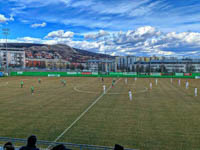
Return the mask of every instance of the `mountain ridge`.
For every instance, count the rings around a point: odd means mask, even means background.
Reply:
[[[97,53],[88,51],[86,50],[79,49],[70,47],[70,46],[64,44],[60,44],[50,45],[44,44],[26,43],[7,43],[7,47],[10,48],[22,48],[26,51],[25,52],[31,51],[32,52],[37,52],[44,51],[48,52],[50,51],[59,53],[62,59],[69,60],[72,62],[82,62],[86,61],[90,59],[103,59],[107,58],[109,59],[114,58],[113,56],[102,54]],[[0,47],[5,47],[6,45],[5,43],[1,43]]]

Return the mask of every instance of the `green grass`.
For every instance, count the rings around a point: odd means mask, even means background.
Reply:
[[[158,86],[154,84],[155,79],[148,79],[140,78],[135,82],[133,78],[128,78],[128,85],[124,84],[124,79],[119,80],[115,87],[110,89],[107,94],[102,97],[69,131],[62,136],[58,141],[82,144],[113,146],[116,142],[128,148],[132,148],[148,150],[156,150],[161,149],[178,150],[199,149],[200,145],[200,96],[194,97],[194,88],[198,87],[200,95],[200,80],[189,79],[190,87],[187,91],[184,84],[186,79],[181,80],[181,86],[178,86],[178,79],[174,79],[172,85],[169,79],[158,79]],[[39,140],[54,140],[89,106],[102,94],[102,82],[97,78],[41,78],[43,84],[39,84],[36,77],[10,77],[8,78],[0,78],[0,136],[18,138],[25,138],[32,134],[37,135]],[[108,88],[112,82],[112,78],[105,78],[105,83]],[[133,92],[133,101],[129,101],[128,94],[130,88]],[[145,87],[149,87],[149,82],[153,82],[153,89],[145,92]],[[67,82],[66,87],[63,87],[60,82],[61,79],[65,79]],[[35,94],[31,96],[30,89],[33,84],[35,88]],[[25,86],[22,90],[20,87],[20,80],[24,80]],[[78,92],[73,88],[75,87],[82,92]],[[84,91],[93,93],[84,93]]]

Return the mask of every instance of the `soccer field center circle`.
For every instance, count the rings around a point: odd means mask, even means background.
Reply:
[[[87,90],[82,90],[81,88],[86,85],[81,85],[83,86],[74,86],[73,89],[77,92],[82,93],[95,94],[99,94],[99,93],[104,91],[102,90],[99,92]],[[134,89],[133,94],[142,93],[149,91],[148,90],[148,88],[144,87],[145,88],[138,91],[134,90],[137,88]],[[108,95],[127,95],[128,93],[129,92],[126,93],[114,92],[105,93]],[[129,85],[136,85],[134,84],[126,84]]]

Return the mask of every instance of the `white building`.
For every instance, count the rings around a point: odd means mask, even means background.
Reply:
[[[119,56],[115,58],[115,62],[117,66],[117,69],[123,71],[124,71],[127,70],[125,71],[132,70],[132,68],[134,64],[137,60],[137,57],[135,56]]]
[[[0,48],[0,63],[2,67],[6,67],[7,66],[6,63],[8,63],[8,67],[25,67],[25,51],[23,49],[15,48],[7,48],[7,50],[4,48]]]
[[[164,60],[152,60],[148,62],[140,61],[136,62],[134,65],[135,70],[133,71],[142,72],[200,72],[200,59],[186,59],[188,60],[180,59],[168,59]]]
[[[88,65],[88,69],[95,72],[99,71],[108,72],[112,72],[116,71],[116,67],[115,60],[88,60],[87,65]]]

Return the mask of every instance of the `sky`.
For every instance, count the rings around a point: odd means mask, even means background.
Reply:
[[[121,55],[122,56],[132,55],[139,56],[151,56],[155,55],[160,56],[180,56],[200,57],[200,0],[0,0],[0,42],[5,42],[5,35],[2,34],[2,29],[9,28],[8,42],[22,42],[31,43],[54,44],[66,44],[72,47],[99,53],[104,53],[117,56]]]

